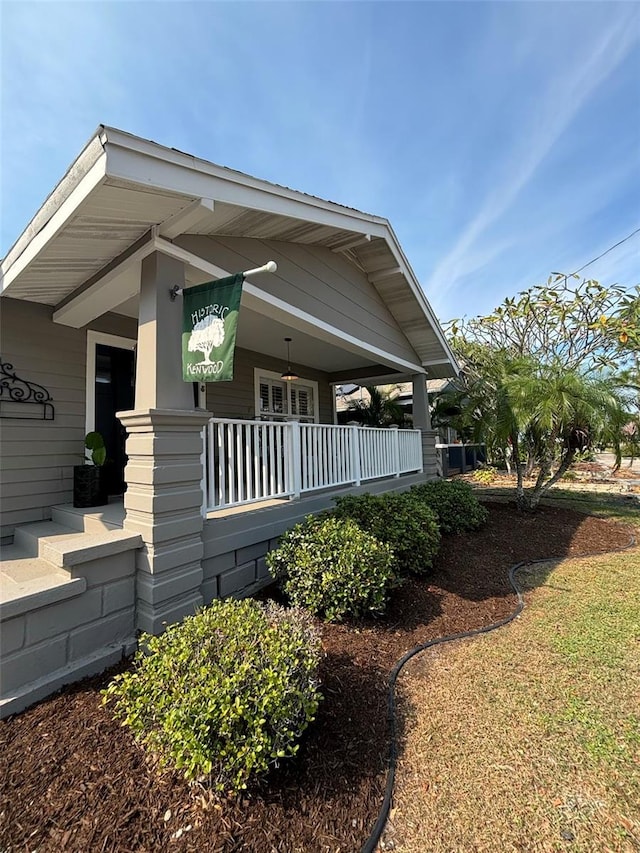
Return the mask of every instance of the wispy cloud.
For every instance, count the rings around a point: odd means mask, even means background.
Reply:
[[[521,288],[546,278],[551,268],[573,269],[633,229],[640,216],[640,109],[638,98],[640,8],[613,0],[585,3],[475,3],[73,2],[0,2],[2,10],[2,252],[7,250],[100,121],[224,165],[389,218],[436,311],[443,317],[486,311]],[[603,270],[633,281],[633,257],[615,256]]]
[[[580,62],[572,67],[566,67],[562,76],[559,69],[547,82],[546,89],[530,105],[530,120],[520,128],[520,136],[506,165],[499,185],[489,192],[476,214],[457,239],[452,249],[438,262],[426,285],[427,292],[438,292],[440,299],[448,291],[455,289],[462,278],[480,269],[497,256],[508,243],[504,236],[512,230],[507,221],[501,240],[490,248],[488,239],[484,241],[484,251],[479,251],[477,244],[490,227],[506,214],[523,189],[534,177],[538,169],[557,142],[592,95],[629,53],[638,40],[635,9],[631,9],[629,14],[624,15],[614,22],[585,53]]]

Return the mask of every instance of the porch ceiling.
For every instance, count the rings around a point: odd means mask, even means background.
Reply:
[[[242,237],[307,244],[342,252],[345,258],[368,275],[419,357],[433,375],[453,375],[456,364],[434,316],[387,221],[383,219],[265,182],[108,128],[101,128],[1,263],[2,294],[58,307],[112,265],[150,232],[173,239],[180,233]],[[125,302],[137,293],[139,264],[134,257],[131,264],[117,273],[119,292]],[[116,276],[111,274],[108,287],[113,287]]]

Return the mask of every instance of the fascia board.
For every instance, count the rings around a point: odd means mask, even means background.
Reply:
[[[106,154],[103,153],[51,217],[44,227],[31,239],[17,258],[12,261],[7,257],[0,267],[0,293],[4,292],[16,278],[38,255],[46,246],[62,229],[66,223],[78,210],[87,199],[90,194],[105,180]]]
[[[388,242],[392,252],[398,264],[403,270],[404,275],[411,290],[428,320],[447,358],[457,373],[461,370],[456,359],[445,338],[440,325],[403,251],[391,224],[387,222],[388,233],[389,237]]]
[[[99,134],[100,127],[87,142],[80,153],[70,165],[61,179],[48,194],[44,201],[2,259],[5,271],[19,256],[29,243],[49,221],[59,207],[104,152]]]
[[[108,155],[107,173],[110,178],[144,185],[169,192],[192,197],[204,197],[266,213],[278,214],[300,220],[353,232],[357,234],[386,237],[385,220],[355,211],[229,170],[155,144],[128,137],[123,133],[107,130],[105,147]]]

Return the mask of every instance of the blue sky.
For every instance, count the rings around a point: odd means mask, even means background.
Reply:
[[[2,231],[0,252],[3,256],[100,122],[109,124],[227,166],[389,218],[414,269],[440,319],[488,312],[505,297],[545,279],[551,271],[571,272],[640,226],[640,5],[614,2],[169,2],[27,2],[1,2],[2,94]],[[640,283],[640,234],[584,272],[606,283]]]

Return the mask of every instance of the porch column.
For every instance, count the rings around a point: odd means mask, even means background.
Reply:
[[[182,262],[157,253],[145,259],[142,264],[136,373],[135,410],[117,414],[128,433],[126,448],[127,455],[124,529],[141,534],[145,546],[137,553],[136,576],[136,610],[137,628],[155,634],[162,632],[165,623],[175,622],[201,605],[203,539],[202,496],[202,429],[209,417],[208,413],[194,408],[193,385],[182,381],[181,354],[182,312],[181,296],[172,303],[168,292],[173,285],[184,286],[184,270]]]
[[[436,440],[436,432],[431,429],[431,422],[429,410],[426,378],[425,374],[416,374],[412,376],[413,420],[414,428],[421,431],[423,470],[427,479],[434,479],[438,476],[437,453],[435,446]]]

